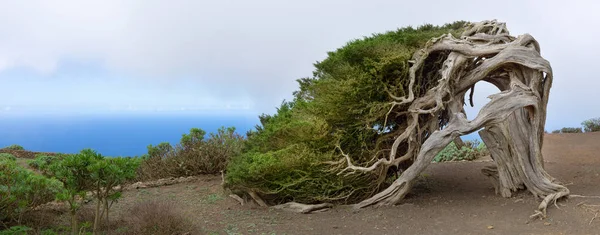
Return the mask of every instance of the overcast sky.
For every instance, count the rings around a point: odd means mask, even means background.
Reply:
[[[600,31],[600,2],[596,1],[460,1],[385,1],[315,0],[293,1],[269,0],[210,1],[202,0],[154,1],[150,0],[58,1],[1,0],[0,8],[0,116],[31,109],[57,110],[76,113],[82,110],[112,110],[185,109],[227,110],[231,113],[273,113],[282,100],[291,98],[292,92],[297,89],[296,79],[312,75],[313,63],[325,58],[327,52],[342,46],[349,40],[410,25],[417,26],[425,23],[442,24],[458,20],[477,21],[495,19],[506,22],[512,35],[530,33],[540,42],[543,56],[551,62],[555,75],[548,111],[547,129],[552,130],[564,126],[579,126],[582,120],[600,116],[600,82],[597,75]],[[495,88],[480,86],[476,94],[476,105],[482,105]]]

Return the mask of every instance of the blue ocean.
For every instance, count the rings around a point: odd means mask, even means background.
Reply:
[[[168,142],[174,145],[179,143],[182,134],[189,133],[190,128],[201,128],[208,133],[215,132],[222,126],[229,127],[234,126],[239,134],[245,135],[248,130],[254,129],[259,122],[258,115],[154,115],[114,115],[110,116],[85,116],[63,117],[48,116],[32,117],[0,117],[0,148],[14,144],[18,144],[31,151],[46,152],[76,153],[85,148],[91,148],[106,156],[139,156],[147,153],[147,145],[156,145],[162,142]],[[463,136],[463,140],[480,139],[476,133]]]
[[[91,148],[106,156],[139,156],[147,152],[147,146],[151,144],[155,145],[163,142],[178,143],[182,135],[189,132],[190,128],[201,128],[208,133],[214,132],[222,126],[229,127],[234,126],[239,134],[245,135],[248,130],[253,129],[259,122],[258,115],[229,115],[225,116],[211,115],[158,115],[154,116],[140,115],[115,115],[108,116],[38,117],[0,117],[0,148],[14,144],[18,144],[31,151],[48,152],[75,153],[85,148]]]

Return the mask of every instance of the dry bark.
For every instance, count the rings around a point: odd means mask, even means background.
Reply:
[[[304,213],[304,214],[313,212],[314,211],[322,211],[331,208],[333,205],[329,203],[315,204],[305,204],[294,202],[288,202],[288,203],[277,205],[271,208],[285,210],[287,211],[299,213]]]
[[[346,166],[341,172],[376,172],[382,167],[398,166],[402,162],[410,159],[415,162],[405,171],[385,190],[355,205],[359,208],[374,206],[390,205],[399,203],[409,191],[417,176],[431,163],[433,159],[445,146],[458,137],[480,130],[479,134],[490,151],[495,165],[481,170],[484,174],[491,178],[497,193],[509,198],[515,190],[525,189],[542,200],[533,217],[545,217],[548,204],[555,203],[557,199],[568,196],[569,190],[556,182],[544,169],[542,152],[543,136],[546,117],[546,110],[552,79],[552,70],[549,62],[541,57],[539,44],[532,36],[527,34],[516,37],[510,36],[505,24],[492,20],[473,24],[458,39],[449,34],[431,40],[426,47],[414,54],[409,74],[409,88],[407,97],[396,97],[390,92],[393,101],[389,113],[406,113],[407,121],[406,128],[399,132],[393,144],[389,155],[380,159],[370,166],[354,166],[347,155],[342,152]],[[421,97],[416,97],[413,87],[417,78],[416,72],[423,66],[429,56],[442,52],[448,54],[440,70],[441,78],[434,87]],[[468,120],[464,112],[465,94],[480,81],[488,82],[498,87],[501,92],[490,96],[490,102],[483,107],[474,119]],[[446,126],[440,126],[438,118],[442,115],[447,115],[449,119]],[[397,147],[404,143],[408,144],[408,148],[404,150]]]

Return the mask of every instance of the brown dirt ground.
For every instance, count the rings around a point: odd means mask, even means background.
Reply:
[[[220,176],[206,176],[195,182],[185,183],[155,188],[137,189],[125,192],[123,197],[112,209],[112,218],[127,217],[127,209],[137,202],[152,199],[176,202],[186,215],[198,228],[191,234],[600,234],[600,218],[591,221],[595,214],[580,203],[600,205],[600,199],[588,198],[574,198],[562,200],[558,203],[559,208],[549,206],[547,219],[528,222],[528,218],[540,202],[527,192],[522,192],[512,198],[504,198],[495,194],[492,185],[479,171],[484,166],[490,164],[489,160],[484,159],[476,162],[456,162],[432,164],[422,175],[413,192],[404,200],[403,204],[391,207],[355,210],[340,205],[328,211],[310,214],[299,214],[247,205],[243,206],[225,195],[220,186],[221,180]],[[586,195],[600,195],[600,133],[587,133],[583,134],[548,134],[545,139],[543,151],[546,162],[545,167],[550,174],[567,185],[573,194]],[[600,206],[587,208],[600,210]]]

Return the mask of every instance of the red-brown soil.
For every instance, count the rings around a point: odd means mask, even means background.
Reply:
[[[533,214],[539,202],[529,193],[524,191],[511,198],[504,198],[495,194],[492,185],[480,172],[481,167],[492,163],[485,159],[480,161],[442,163],[432,164],[423,174],[411,194],[405,199],[403,204],[391,207],[354,210],[348,207],[338,206],[328,211],[310,214],[300,214],[248,205],[243,206],[223,193],[220,176],[205,176],[196,181],[154,188],[137,189],[126,191],[123,198],[113,208],[113,218],[126,218],[128,209],[136,202],[151,199],[176,202],[186,215],[198,228],[191,234],[600,234],[600,216],[592,221],[596,211],[600,210],[600,206],[584,206],[588,205],[600,205],[600,199],[588,198],[572,198],[559,201],[558,208],[552,206],[548,208],[548,219],[528,222],[529,215]],[[583,134],[548,134],[545,139],[543,151],[546,162],[545,167],[550,174],[568,186],[572,194],[585,195],[600,195],[600,133],[587,133]]]

